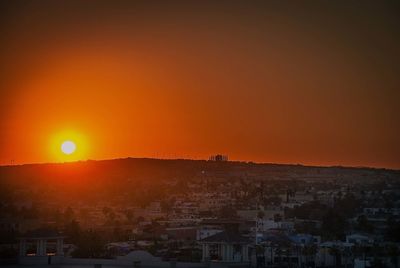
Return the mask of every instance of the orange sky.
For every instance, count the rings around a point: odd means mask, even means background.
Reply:
[[[180,3],[121,1],[3,1],[0,5],[1,36],[0,41],[0,164],[61,161],[80,159],[98,159],[122,157],[205,158],[214,153],[228,154],[231,159],[264,162],[297,163],[321,165],[349,165],[400,168],[400,95],[399,91],[400,33],[399,5],[394,2],[324,2],[301,5],[282,1],[278,3],[221,1],[217,3],[204,1]],[[61,158],[58,142],[71,137],[79,139],[77,154],[71,159]]]

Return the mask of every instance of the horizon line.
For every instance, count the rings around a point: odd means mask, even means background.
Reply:
[[[127,156],[123,157],[111,158],[91,159],[60,162],[36,162],[13,164],[0,164],[0,168],[3,167],[15,167],[33,165],[57,165],[88,162],[93,161],[105,161],[122,160],[133,159],[140,160],[138,159],[159,160],[173,160],[196,161],[217,162],[207,159],[183,158],[170,158],[148,157],[140,157]],[[294,163],[270,162],[261,162],[249,160],[229,160],[225,161],[220,161],[222,162],[241,163],[263,165],[271,165],[294,166],[298,166],[320,168],[341,168],[364,169],[386,170],[391,171],[400,171],[400,168],[393,168],[373,166],[362,166],[340,165],[341,164],[333,165],[326,165]]]

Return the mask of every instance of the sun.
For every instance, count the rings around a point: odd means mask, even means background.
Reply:
[[[69,155],[74,153],[76,149],[76,144],[72,141],[64,141],[61,145],[61,150],[64,154]]]
[[[89,140],[87,136],[76,130],[65,129],[67,130],[60,130],[49,136],[49,141],[48,145],[49,155],[57,162],[64,162],[81,161],[87,159],[89,148]]]

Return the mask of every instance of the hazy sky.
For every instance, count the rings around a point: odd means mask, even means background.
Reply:
[[[131,156],[136,157],[205,158],[214,153],[228,154],[231,159],[264,162],[295,163],[322,165],[349,165],[400,168],[400,6],[398,1],[184,1],[180,2],[158,1],[10,1],[0,3],[0,160],[0,164],[61,161],[58,141],[64,139],[79,139],[77,159],[99,159]]]

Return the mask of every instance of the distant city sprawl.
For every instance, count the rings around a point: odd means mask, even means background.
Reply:
[[[93,258],[93,264],[122,265],[136,261],[136,265],[179,265],[183,263],[189,267],[201,267],[205,264],[227,266],[234,264],[258,267],[365,267],[394,267],[399,260],[400,224],[400,171],[380,169],[333,167],[313,167],[293,165],[261,164],[211,160],[207,161],[140,159],[119,159],[103,161],[0,167],[1,181],[1,256],[4,261],[18,258],[20,263],[89,264],[81,258]]]

